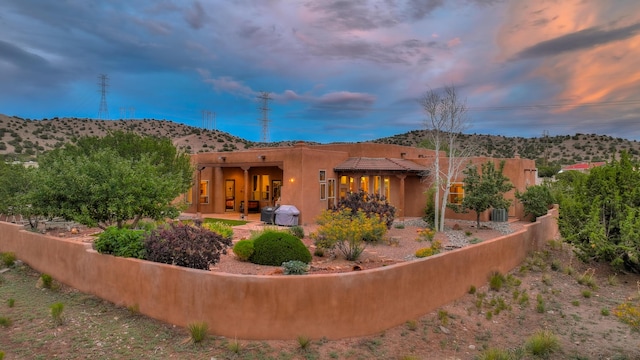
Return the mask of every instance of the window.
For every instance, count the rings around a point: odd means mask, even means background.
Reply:
[[[253,175],[252,180],[252,187],[251,200],[269,200],[270,196],[270,180],[269,175]]]
[[[326,172],[325,170],[321,170],[319,171],[320,191],[320,200],[325,200],[327,199],[327,195],[326,176]]]
[[[328,179],[328,197],[328,209],[332,209],[336,204],[335,202],[336,192],[336,179]]]
[[[201,180],[200,185],[200,203],[203,204],[208,204],[209,202],[209,181],[207,180]]]
[[[365,192],[369,192],[369,177],[367,176],[361,176],[360,181],[360,190],[362,190]]]
[[[449,200],[447,201],[451,204],[462,204],[462,203],[464,196],[464,192],[463,183],[453,183],[450,188]]]
[[[384,177],[383,184],[384,182],[384,187],[383,194],[388,202],[389,200],[390,202],[390,191],[391,187],[390,182],[390,178],[388,177]]]

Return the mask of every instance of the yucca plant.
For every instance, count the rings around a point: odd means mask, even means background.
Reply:
[[[547,357],[551,354],[560,350],[560,343],[556,335],[552,332],[548,330],[542,330],[544,331],[539,331],[527,339],[525,346],[526,350],[531,354],[535,356]]]
[[[310,345],[311,339],[305,336],[298,336],[297,341],[298,339],[299,348],[304,351],[306,351]]]
[[[194,344],[198,344],[205,340],[207,335],[208,328],[208,324],[204,322],[197,322],[193,323],[187,325],[189,331],[191,340]]]

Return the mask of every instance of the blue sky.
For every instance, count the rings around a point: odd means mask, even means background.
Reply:
[[[428,90],[454,85],[469,107],[469,133],[532,137],[563,134],[593,133],[640,140],[640,4],[637,0],[594,1],[394,0],[243,0],[229,1],[107,0],[101,1],[1,0],[0,9],[0,113],[34,119],[61,117],[98,118],[101,96],[98,75],[108,74],[107,103],[110,118],[146,118],[165,119],[196,126],[214,128],[257,142],[264,138],[258,94],[270,92],[268,140],[350,141],[364,141],[424,128],[425,117],[417,101]],[[210,111],[213,115],[204,124],[202,110]]]

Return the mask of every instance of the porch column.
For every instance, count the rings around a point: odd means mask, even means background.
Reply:
[[[399,212],[398,216],[401,220],[405,220],[404,219],[405,210],[404,212],[405,205],[405,180],[406,176],[407,175],[404,174],[400,175],[396,175],[400,180],[400,191],[399,208]]]
[[[222,167],[218,166],[213,168],[213,190],[212,192],[214,208],[214,213],[223,213],[225,208],[225,195],[223,181],[223,174]]]
[[[243,213],[246,218],[248,216],[249,192],[249,171],[250,167],[241,167],[241,168],[244,172],[244,192],[243,196],[244,206]]]

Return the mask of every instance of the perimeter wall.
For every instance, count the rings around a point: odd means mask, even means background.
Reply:
[[[518,232],[474,245],[422,259],[371,270],[346,273],[293,276],[266,276],[217,273],[100,254],[91,249],[91,245],[25,231],[22,226],[0,222],[0,252],[11,252],[31,267],[67,285],[122,306],[138,305],[141,314],[183,327],[194,322],[207,322],[211,333],[241,339],[295,339],[299,336],[334,339],[374,334],[428,313],[464,295],[472,284],[478,287],[486,284],[489,274],[495,270],[505,274],[520,264],[530,252],[541,249],[547,241],[558,237],[557,218],[558,213],[556,208]]]

